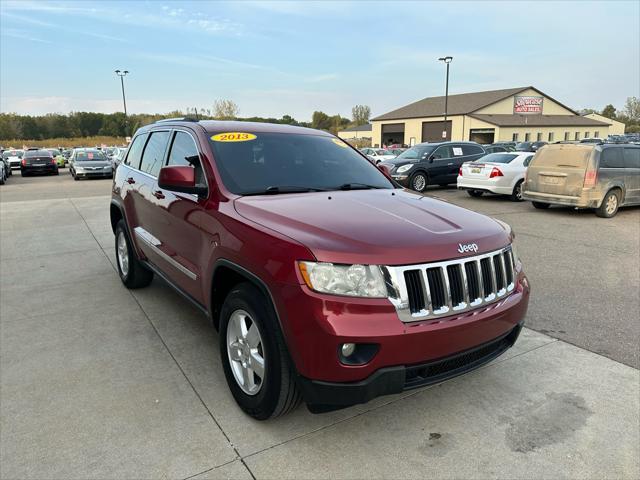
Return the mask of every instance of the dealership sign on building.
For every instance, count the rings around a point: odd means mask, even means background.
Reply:
[[[514,114],[542,114],[543,100],[543,96],[514,96]]]

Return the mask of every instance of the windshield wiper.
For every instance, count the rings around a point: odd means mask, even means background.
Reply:
[[[385,187],[378,186],[361,183],[346,183],[340,186],[339,189],[342,190],[369,189],[385,189]]]
[[[321,192],[326,190],[321,188],[298,186],[269,186],[263,190],[259,191],[245,193],[242,195],[271,195],[289,193]]]

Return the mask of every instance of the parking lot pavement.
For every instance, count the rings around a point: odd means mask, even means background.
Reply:
[[[46,200],[34,200],[27,182],[0,192],[0,478],[188,478],[462,478],[637,478],[640,474],[640,375],[637,369],[553,338],[561,334],[547,335],[526,329],[514,349],[484,368],[441,385],[376,400],[367,404],[322,415],[310,415],[303,405],[289,416],[261,423],[242,415],[229,393],[219,361],[218,338],[206,319],[162,282],[155,279],[151,286],[131,293],[122,286],[114,270],[113,237],[108,222],[108,181],[74,182],[62,177],[25,179],[44,182],[32,188],[45,194]],[[514,225],[534,288],[527,323],[552,326],[555,317],[589,329],[591,324],[570,309],[597,290],[589,284],[599,283],[601,291],[612,294],[614,279],[637,288],[638,279],[621,271],[634,266],[628,251],[638,210],[624,212],[612,220],[618,245],[611,246],[601,220],[570,212],[529,212],[526,205],[488,200],[474,209],[485,209]],[[616,311],[609,296],[581,306],[595,316],[608,305],[610,316],[597,319],[603,324],[628,323],[627,336],[635,335],[632,325],[633,300],[627,296],[614,297],[624,304]],[[469,202],[459,191],[441,190],[429,192],[462,204]],[[569,249],[570,229],[585,232],[587,223],[594,232]],[[586,257],[581,262],[561,259],[568,254]],[[612,327],[598,331],[603,338],[617,331]],[[560,292],[546,299],[538,297],[555,289]],[[602,277],[596,283],[585,277],[598,274]]]

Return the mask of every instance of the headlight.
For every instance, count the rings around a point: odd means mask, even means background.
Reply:
[[[106,170],[107,169],[111,169],[111,166],[109,165],[102,167]]]
[[[395,171],[398,173],[403,173],[409,171],[413,166],[413,164],[409,164],[401,166]]]
[[[330,263],[305,262],[298,263],[302,275],[307,285],[313,290],[324,293],[357,297],[386,298],[387,294],[384,279],[380,267],[371,265],[367,266],[358,264],[352,265],[337,265]]]

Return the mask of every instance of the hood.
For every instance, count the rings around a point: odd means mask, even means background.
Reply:
[[[306,246],[319,261],[348,264],[352,263],[398,265],[416,264],[475,255],[475,252],[459,254],[459,245],[474,243],[478,246],[478,253],[494,250],[507,245],[510,240],[510,233],[506,227],[491,218],[436,199],[397,189],[393,190],[365,190],[241,197],[234,201],[237,212],[245,218],[288,236]]]

